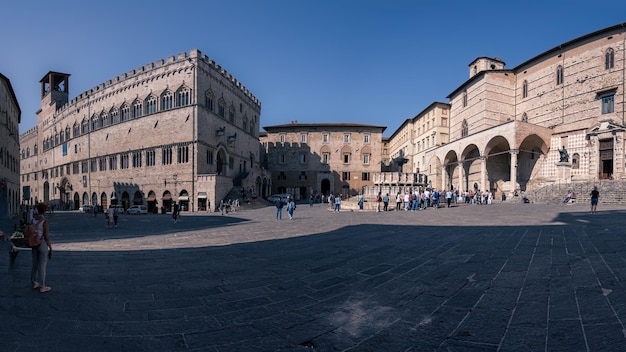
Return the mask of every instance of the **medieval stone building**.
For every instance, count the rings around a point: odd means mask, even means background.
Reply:
[[[427,153],[429,177],[438,188],[466,190],[492,190],[499,194],[511,195],[556,184],[584,183],[590,185],[603,180],[621,180],[625,178],[624,145],[624,95],[626,71],[625,62],[626,24],[620,24],[575,39],[542,53],[511,69],[505,69],[505,63],[499,58],[480,57],[469,64],[469,79],[450,93],[450,142]]]
[[[22,184],[31,188],[27,203],[43,201],[69,209],[76,209],[84,204],[97,204],[105,207],[113,203],[127,207],[133,204],[146,204],[151,211],[169,207],[177,201],[184,210],[206,210],[231,191],[234,185],[249,190],[258,189],[263,182],[259,166],[259,130],[261,102],[226,70],[198,50],[151,63],[116,77],[70,99],[70,74],[49,71],[41,80],[41,109],[37,113],[37,126],[20,135]]]
[[[20,202],[19,161],[19,151],[18,128],[21,118],[21,111],[10,81],[6,76],[0,74],[0,220],[3,220],[18,213]]]

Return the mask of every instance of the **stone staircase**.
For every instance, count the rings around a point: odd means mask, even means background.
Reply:
[[[626,181],[610,180],[600,180],[593,182],[575,182],[567,184],[555,184],[549,185],[533,190],[527,191],[524,195],[531,203],[544,204],[562,204],[569,190],[573,191],[575,195],[574,203],[590,204],[590,192],[596,185],[600,193],[600,204],[617,204],[626,205]]]

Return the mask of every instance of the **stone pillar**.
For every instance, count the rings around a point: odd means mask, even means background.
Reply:
[[[465,176],[463,175],[465,172],[465,170],[463,168],[463,162],[461,161],[458,162],[459,174],[459,184],[458,186],[459,192],[465,192],[466,188],[462,186],[464,185],[463,183],[465,180]]]
[[[618,180],[624,179],[624,158],[623,139],[624,131],[619,131],[615,133],[613,151],[614,151],[613,156],[613,179]]]
[[[486,169],[487,157],[485,156],[481,156],[480,159],[481,164],[480,167],[480,188],[481,192],[485,192],[487,190],[486,187]]]
[[[510,163],[510,175],[511,189],[511,193],[515,192],[517,188],[517,157],[519,153],[519,150],[515,149],[510,151],[511,158]]]

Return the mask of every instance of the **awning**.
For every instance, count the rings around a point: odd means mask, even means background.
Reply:
[[[178,199],[178,201],[189,201],[189,197],[187,196],[179,196]]]
[[[171,194],[165,194],[164,196],[163,194],[162,200],[170,200],[172,199]]]
[[[206,199],[207,197],[207,196],[206,192],[198,192],[198,199]]]

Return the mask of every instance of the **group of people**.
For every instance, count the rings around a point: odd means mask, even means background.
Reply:
[[[281,199],[277,199],[275,202],[276,212],[276,220],[282,220],[282,211],[283,207],[286,207],[287,213],[289,217],[290,220],[293,220],[294,216],[294,212],[296,208],[296,204],[293,197],[289,196],[288,196],[285,202]]]
[[[219,204],[218,206],[221,213],[221,215],[227,214],[230,212],[236,212],[240,207],[240,203],[239,199],[234,199],[236,200],[229,199],[227,202],[225,199],[221,199]]]
[[[416,211],[431,208],[437,209],[441,206],[450,207],[454,204],[458,204],[459,198],[459,193],[455,190],[449,190],[445,192],[440,192],[435,189],[426,189],[420,193],[419,189],[412,192],[407,192],[403,194],[399,192],[395,195],[395,211]],[[378,212],[390,210],[390,204],[393,200],[387,192],[384,196],[381,191],[377,193],[376,200],[376,211]],[[362,210],[363,198],[361,193],[358,200],[360,209]]]

